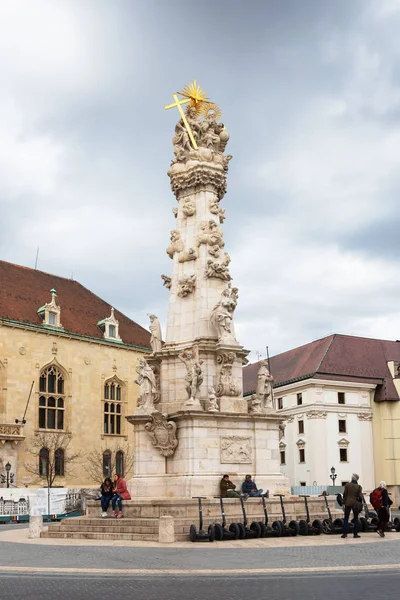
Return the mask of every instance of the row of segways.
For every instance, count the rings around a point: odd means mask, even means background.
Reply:
[[[274,521],[270,526],[269,522],[265,496],[261,497],[264,515],[264,520],[248,522],[245,506],[243,498],[240,498],[243,520],[240,522],[231,523],[228,529],[224,505],[223,498],[219,496],[221,512],[221,523],[210,524],[206,530],[204,529],[203,518],[202,501],[205,497],[197,497],[199,510],[199,524],[198,528],[193,524],[190,526],[189,535],[191,542],[204,541],[212,542],[216,541],[272,537],[293,536],[300,534],[300,523],[294,520],[287,522],[283,499],[284,495],[276,494],[280,499],[280,503],[282,514],[282,519]],[[304,521],[309,528],[314,527],[309,522],[308,506],[307,508],[307,516],[308,522]]]

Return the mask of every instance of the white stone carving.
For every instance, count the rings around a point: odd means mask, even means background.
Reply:
[[[255,394],[252,394],[249,400],[249,401],[248,405],[250,414],[260,414],[264,412],[262,407],[262,403],[260,398]]]
[[[176,252],[180,253],[183,249],[183,241],[181,240],[181,236],[179,231],[177,230],[172,230],[170,236],[171,243],[166,250],[167,254],[170,256],[171,260]]]
[[[167,420],[167,416],[158,411],[153,411],[150,416],[150,420],[144,427],[150,436],[152,445],[159,450],[160,454],[163,456],[169,457],[173,455],[178,445],[178,441],[176,435],[176,429],[177,427],[175,422]]]
[[[149,328],[151,333],[150,343],[153,353],[160,352],[162,348],[162,335],[161,326],[158,318],[153,314],[148,314],[150,320],[150,324]]]
[[[219,342],[233,343],[237,343],[234,334],[232,320],[233,322],[233,314],[236,308],[238,299],[238,289],[229,286],[222,292],[220,300],[213,309],[210,317],[210,321],[216,332]]]
[[[232,371],[236,356],[235,352],[222,352],[217,355],[218,375],[218,384],[216,390],[217,396],[240,396],[241,392],[241,386],[233,380]]]
[[[218,226],[216,222],[212,220],[207,221],[203,221],[200,226],[201,232],[197,239],[197,245],[206,244],[208,245],[208,253],[214,257],[218,257],[221,249],[224,247],[224,243],[222,233]]]
[[[185,216],[188,217],[195,215],[196,211],[196,209],[195,205],[189,198],[185,198],[184,202],[183,203],[182,210]]]
[[[256,397],[260,400],[262,409],[264,412],[268,407],[273,408],[273,384],[274,378],[270,373],[268,367],[268,360],[260,360],[260,366],[258,371],[257,378]]]
[[[187,251],[183,252],[182,251],[179,255],[178,261],[181,263],[195,260],[198,258],[196,250],[190,247]]]
[[[220,279],[225,281],[229,281],[232,279],[229,272],[229,268],[230,258],[228,254],[225,254],[224,260],[220,262],[209,259],[207,263],[205,275],[206,278],[215,278]]]
[[[279,440],[281,440],[283,439],[285,435],[285,431],[286,425],[285,423],[281,423],[279,426]]]
[[[171,278],[163,274],[161,277],[163,281],[163,286],[170,290],[172,283],[172,282]]]
[[[250,464],[252,461],[252,453],[251,438],[233,435],[231,436],[220,436],[220,462],[226,464]]]
[[[348,447],[350,442],[347,439],[343,438],[342,439],[338,441],[339,448],[346,448]]]
[[[327,416],[327,412],[323,411],[316,410],[312,410],[305,413],[305,414],[308,419],[325,419]]]
[[[197,359],[195,352],[191,349],[188,349],[181,352],[178,356],[185,366],[187,371],[185,378],[186,385],[185,385],[188,396],[188,400],[185,402],[185,406],[199,406],[200,404],[197,398],[203,379],[203,375],[201,367],[202,362]]]
[[[209,202],[209,209],[211,213],[218,216],[220,223],[223,223],[226,217],[225,214],[225,209],[219,207],[219,201],[216,199],[210,199]]]
[[[193,275],[187,275],[182,278],[178,281],[179,288],[177,293],[179,297],[185,298],[186,297],[193,292],[196,286],[196,275],[192,274]]]
[[[372,421],[372,413],[368,413],[360,412],[361,413],[357,413],[358,420],[363,421]]]
[[[296,445],[297,445],[299,449],[304,449],[305,447],[305,441],[303,439],[299,439],[296,443]]]
[[[205,402],[205,410],[208,412],[219,412],[219,408],[218,401],[215,390],[212,386],[208,390],[208,396]]]
[[[178,214],[178,209],[177,207],[173,207],[172,210],[172,212],[175,218],[177,218]]]
[[[134,383],[139,384],[140,390],[139,396],[137,404],[136,414],[151,414],[156,410],[155,405],[160,399],[160,394],[158,389],[156,377],[154,371],[143,357],[139,362],[137,369],[138,376]]]

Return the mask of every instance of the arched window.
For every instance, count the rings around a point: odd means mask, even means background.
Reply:
[[[40,394],[39,401],[39,429],[64,430],[65,420],[65,396],[64,375],[54,364],[42,370],[39,381],[39,390]]]
[[[46,448],[42,448],[39,453],[39,475],[42,477],[47,477],[49,472],[49,450]]]
[[[106,450],[103,454],[103,476],[106,477],[111,477],[111,467],[112,469],[111,460],[111,452],[110,450]]]
[[[58,448],[55,452],[55,466],[54,464],[55,471],[55,475],[63,477],[64,476],[64,472],[65,454],[63,449],[62,448]]]
[[[124,475],[124,455],[123,451],[117,451],[116,454],[116,473],[118,473],[122,478]]]
[[[103,410],[103,430],[105,435],[121,435],[122,399],[122,386],[115,380],[110,380],[105,383],[104,387]]]

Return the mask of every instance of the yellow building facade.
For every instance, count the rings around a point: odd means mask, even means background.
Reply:
[[[94,454],[119,452],[116,463],[115,456],[104,456],[103,472],[107,473],[116,464],[121,471],[130,461],[123,453],[133,448],[133,429],[126,420],[126,416],[134,413],[139,389],[134,382],[139,359],[150,352],[150,334],[76,282],[0,261],[0,473],[6,473],[6,464],[14,477],[13,485],[46,485],[46,448],[37,448],[37,440],[66,433],[69,442],[67,450],[59,448],[58,475],[53,485],[68,487],[88,487],[100,483],[92,478]],[[71,466],[68,460],[68,455],[79,455]],[[36,464],[38,473],[32,473],[32,465]]]

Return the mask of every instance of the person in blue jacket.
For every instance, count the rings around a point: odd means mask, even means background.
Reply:
[[[263,489],[258,489],[255,482],[252,480],[252,476],[248,473],[245,478],[245,480],[242,485],[242,492],[249,495],[251,497],[258,497],[262,496],[263,492]]]

